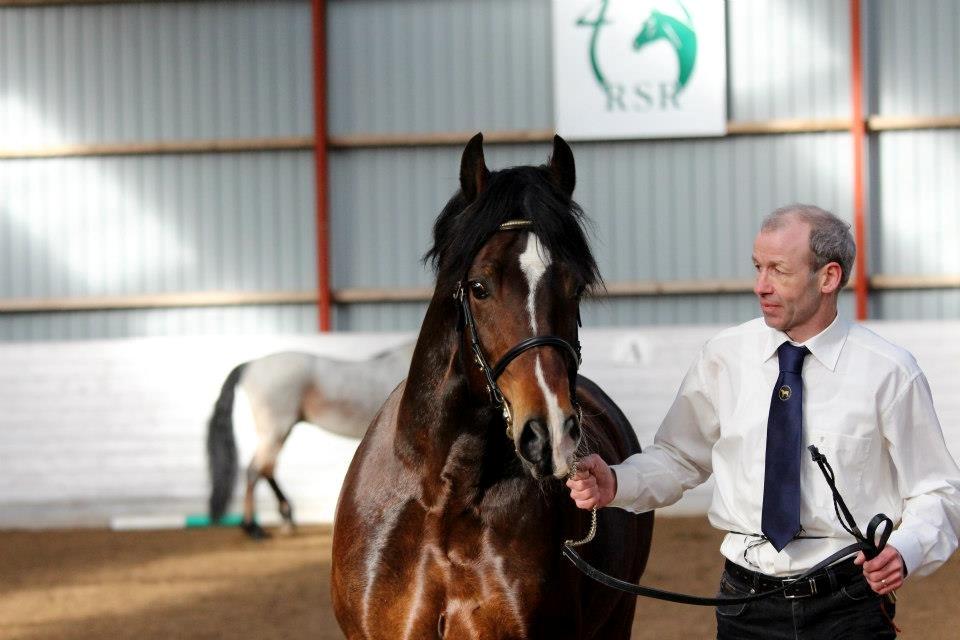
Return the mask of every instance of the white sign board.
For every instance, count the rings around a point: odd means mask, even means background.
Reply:
[[[557,132],[570,140],[724,135],[726,122],[726,79],[725,6],[723,0],[553,0],[554,88]]]

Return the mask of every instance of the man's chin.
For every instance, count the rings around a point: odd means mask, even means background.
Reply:
[[[762,311],[762,315],[766,325],[771,328],[778,330],[783,330],[783,324],[782,319],[772,314],[767,313]]]

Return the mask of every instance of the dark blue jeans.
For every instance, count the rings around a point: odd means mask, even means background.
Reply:
[[[884,609],[892,621],[896,606],[872,591],[862,576],[857,576],[833,594],[794,599],[787,599],[780,595],[745,604],[719,606],[716,611],[718,640],[863,640],[894,639],[896,634],[884,614]],[[725,596],[749,595],[751,586],[724,572],[721,578],[720,595]]]

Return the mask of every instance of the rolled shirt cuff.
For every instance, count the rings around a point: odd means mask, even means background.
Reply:
[[[905,577],[915,572],[917,568],[921,565],[923,558],[923,550],[922,546],[915,536],[909,532],[899,529],[892,532],[888,541],[888,545],[893,547],[901,554],[905,569]]]
[[[610,465],[610,467],[616,478],[617,487],[615,497],[607,506],[623,508],[627,508],[633,505],[639,494],[639,474],[636,473],[625,464]]]

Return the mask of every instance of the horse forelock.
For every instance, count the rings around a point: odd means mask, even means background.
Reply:
[[[520,166],[493,172],[490,176],[487,188],[469,205],[460,192],[456,193],[445,206],[434,225],[434,243],[423,259],[431,262],[437,274],[438,288],[450,288],[464,278],[477,253],[505,221],[518,219],[530,220],[532,224],[530,231],[535,234],[554,262],[564,264],[578,280],[588,287],[601,284],[598,267],[588,244],[586,226],[591,223],[578,204],[565,196],[553,182],[546,167]]]

